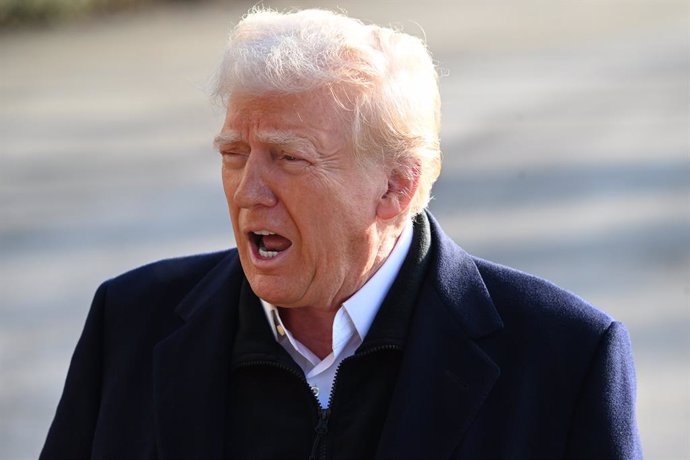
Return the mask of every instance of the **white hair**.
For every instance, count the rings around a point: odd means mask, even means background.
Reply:
[[[437,72],[424,42],[416,37],[388,28],[365,24],[358,20],[327,10],[311,9],[285,13],[255,8],[240,21],[232,31],[218,75],[215,93],[226,105],[233,94],[256,96],[272,93],[296,94],[321,89],[329,90],[339,107],[350,113],[354,151],[359,160],[381,159],[391,172],[408,178],[417,176],[418,184],[410,205],[411,214],[419,213],[428,203],[432,186],[440,173],[441,157],[439,138],[440,124],[440,101]]]

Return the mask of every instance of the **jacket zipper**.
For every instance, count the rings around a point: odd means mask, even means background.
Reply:
[[[315,428],[316,434],[311,454],[308,460],[326,460],[327,454],[326,445],[322,441],[328,431],[328,424],[334,399],[335,391],[338,384],[338,376],[343,364],[356,358],[366,356],[373,353],[386,350],[398,350],[402,349],[399,345],[389,344],[369,348],[361,353],[352,355],[347,357],[342,360],[336,369],[334,374],[332,387],[329,395],[328,404],[326,409],[321,409],[320,403],[318,403],[319,415],[319,422]],[[321,454],[317,457],[317,453]]]
[[[338,376],[340,371],[343,364],[354,359],[366,356],[380,351],[391,350],[400,350],[403,348],[401,346],[393,344],[386,344],[369,348],[362,352],[354,354],[343,359],[335,370],[333,384],[329,397],[328,402],[328,408],[332,407],[335,392],[338,382]]]
[[[316,434],[313,442],[309,460],[316,460],[319,452],[319,446],[322,455],[318,455],[318,458],[325,458],[325,444],[321,445],[321,441],[328,431],[328,422],[330,415],[330,406],[324,410],[319,407],[319,418],[315,430]]]
[[[315,435],[310,455],[308,460],[325,460],[327,455],[326,446],[322,441],[328,432],[328,425],[331,414],[331,408],[333,403],[335,391],[338,383],[338,375],[343,364],[356,358],[366,356],[376,352],[387,350],[400,350],[401,346],[392,344],[387,344],[370,348],[361,353],[349,356],[342,360],[336,369],[334,375],[333,385],[329,395],[328,404],[326,409],[322,409],[319,401],[311,389],[303,374],[298,372],[290,367],[273,361],[265,360],[258,360],[241,363],[234,368],[266,365],[287,371],[304,383],[306,388],[311,395],[317,411],[317,423],[314,429]]]
[[[234,369],[257,366],[268,366],[283,370],[294,376],[304,383],[305,387],[310,395],[317,413],[317,423],[315,427],[315,436],[309,460],[315,460],[322,437],[327,433],[328,425],[328,421],[330,414],[330,408],[322,409],[318,400],[305,378],[303,374],[288,366],[274,361],[266,360],[257,360],[251,361],[243,362],[235,366]]]

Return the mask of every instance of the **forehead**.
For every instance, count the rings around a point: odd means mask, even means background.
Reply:
[[[230,98],[222,133],[238,136],[242,139],[262,133],[264,137],[276,138],[278,133],[284,137],[315,137],[319,140],[330,139],[344,141],[349,141],[351,124],[347,121],[347,115],[344,110],[338,108],[330,95],[321,91],[311,93],[292,95],[273,94],[257,96],[239,95]]]

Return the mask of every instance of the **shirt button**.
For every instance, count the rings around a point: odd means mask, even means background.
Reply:
[[[310,388],[314,396],[318,397],[319,393],[319,389],[318,386],[314,385],[310,385]]]

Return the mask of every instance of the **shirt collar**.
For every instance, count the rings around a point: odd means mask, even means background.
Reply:
[[[375,317],[385,297],[398,274],[408,252],[412,241],[412,222],[408,221],[389,256],[376,273],[352,296],[344,302],[343,306],[355,326],[361,340],[366,336]]]
[[[413,237],[413,227],[410,219],[406,224],[393,249],[384,263],[370,279],[352,296],[343,304],[343,309],[354,325],[360,340],[364,339],[385,297],[393,283],[409,251]],[[286,335],[287,331],[275,306],[261,299],[261,303],[275,339],[278,340]]]

